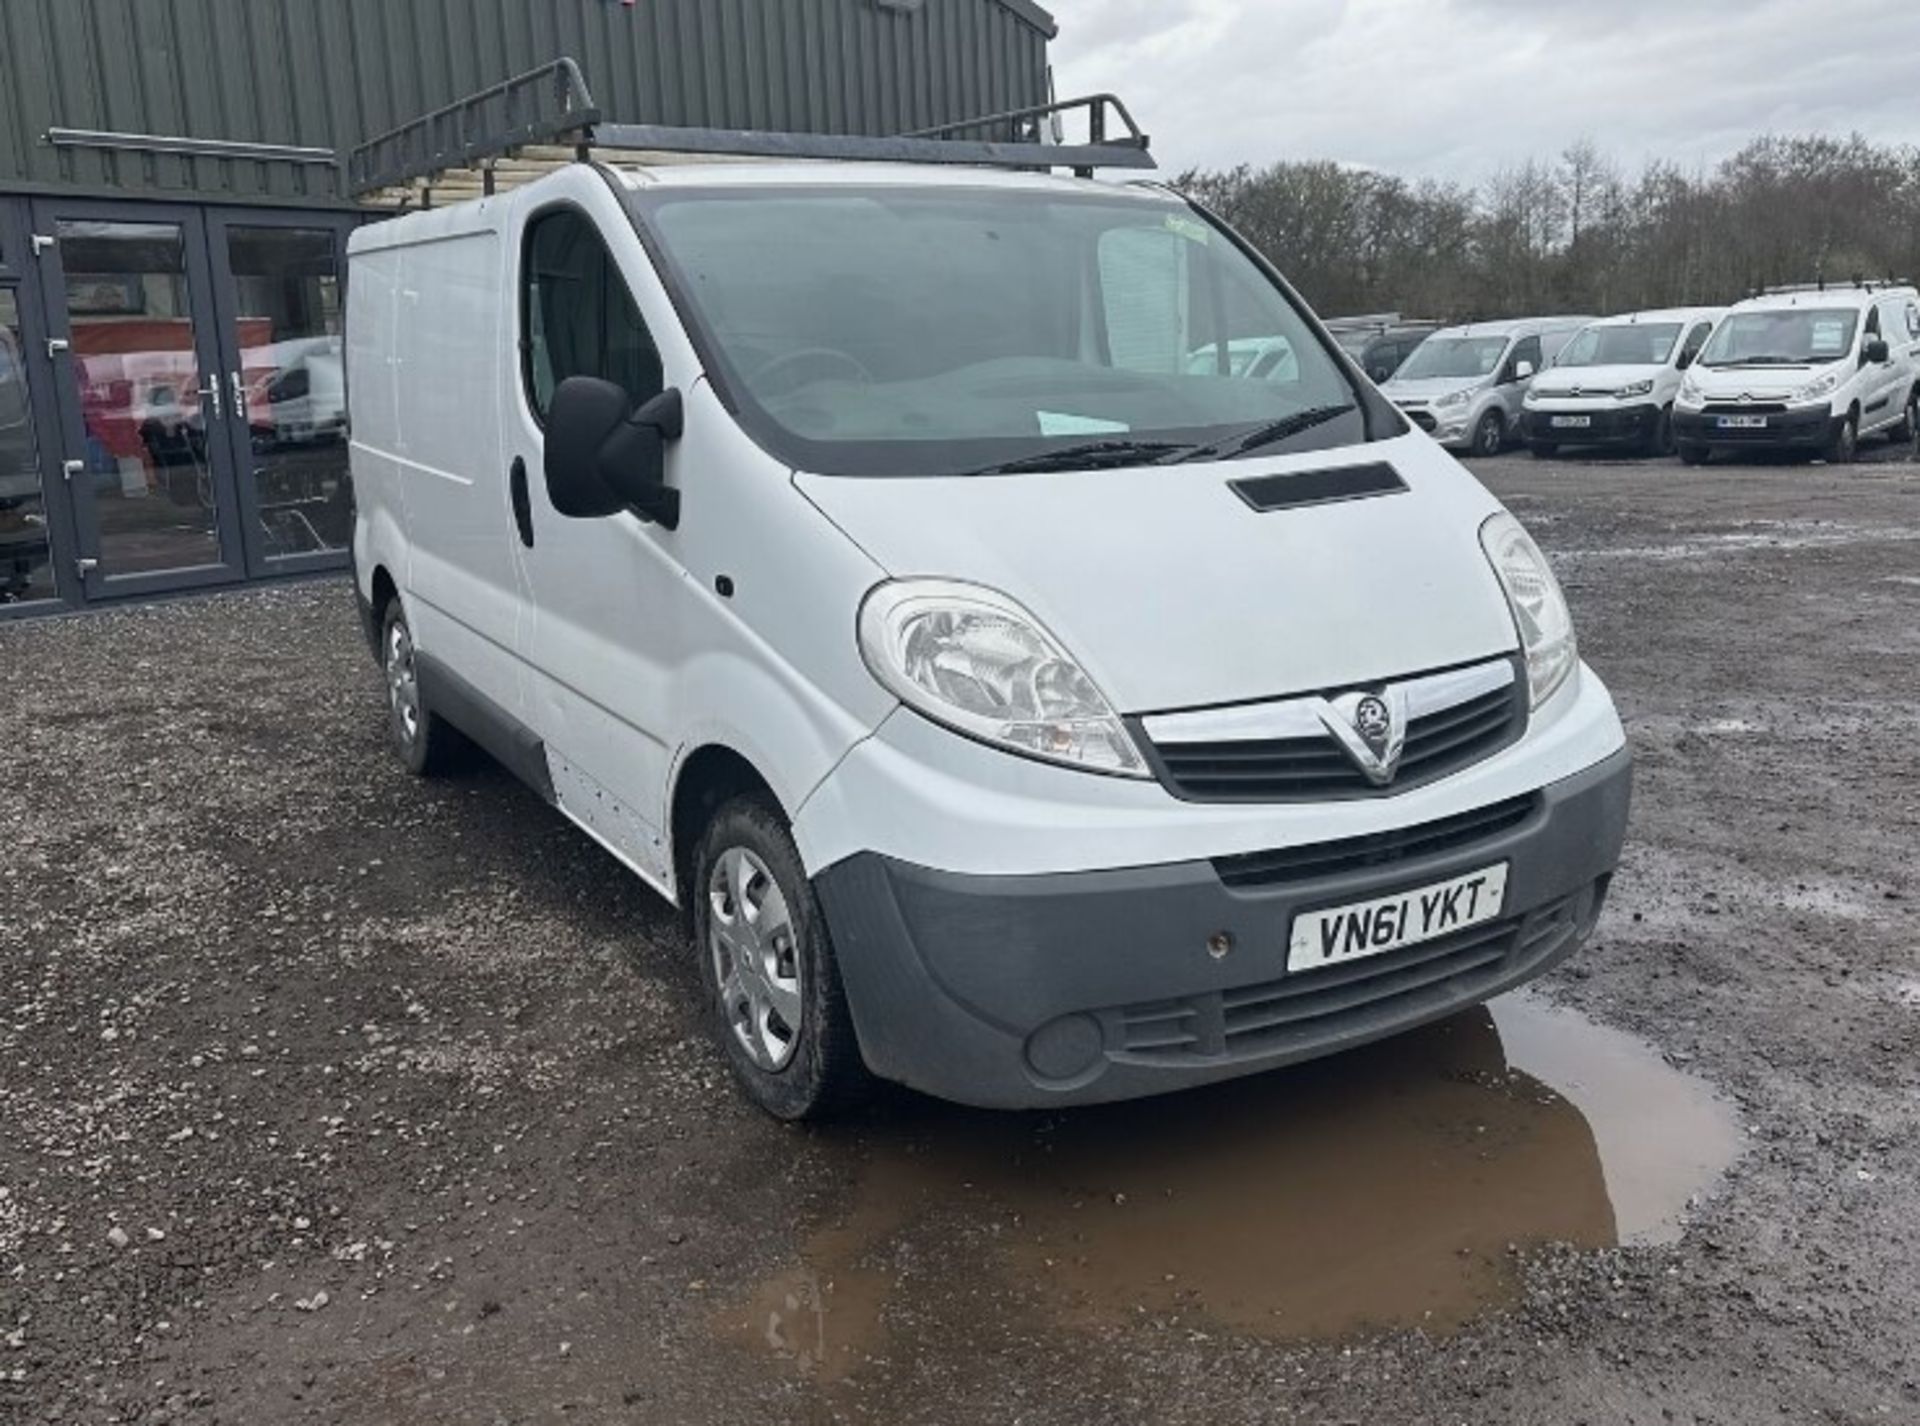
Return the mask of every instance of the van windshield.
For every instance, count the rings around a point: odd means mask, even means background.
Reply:
[[[1435,337],[1424,340],[1395,374],[1394,380],[1445,379],[1463,379],[1485,377],[1496,371],[1509,340],[1503,336],[1471,337]]]
[[[1591,326],[1581,331],[1566,347],[1553,364],[1558,367],[1576,367],[1660,365],[1668,360],[1682,332],[1682,323],[1647,323]]]
[[[1850,309],[1817,309],[1783,308],[1732,313],[1722,321],[1703,350],[1699,363],[1705,367],[1826,364],[1843,358],[1851,351],[1859,313]]]
[[[983,473],[1011,464],[1068,469],[1227,453],[1255,432],[1261,452],[1313,450],[1366,440],[1360,394],[1304,316],[1231,240],[1184,205],[1142,195],[1063,195],[1056,190],[894,187],[649,194],[639,203],[689,322],[760,442],[793,466],[823,474],[912,475]]]

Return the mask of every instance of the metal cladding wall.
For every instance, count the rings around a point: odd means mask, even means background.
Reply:
[[[1050,16],[1029,0],[406,0],[0,0],[0,191],[91,192],[238,202],[345,203],[342,166],[53,147],[44,138],[51,127],[331,148],[342,161],[356,143],[463,96],[564,54],[576,57],[607,120],[883,135],[1046,100]]]

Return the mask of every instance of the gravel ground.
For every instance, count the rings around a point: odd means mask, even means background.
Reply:
[[[1367,1243],[1397,1229],[1335,1184],[1304,1204],[1278,1187],[1320,1142],[1396,1101],[1396,1074],[1322,1066],[1126,1111],[1126,1133],[1068,1173],[1049,1167],[1109,1118],[1000,1121],[893,1095],[859,1124],[787,1130],[743,1107],[696,1015],[694,967],[674,914],[497,769],[422,785],[384,753],[379,688],[341,583],[316,583],[0,628],[0,966],[0,1420],[26,1422],[1026,1421],[1565,1423],[1920,1422],[1920,1075],[1920,767],[1920,465],[1886,450],[1862,467],[1712,468],[1495,459],[1480,469],[1557,558],[1588,655],[1614,686],[1640,762],[1631,845],[1596,942],[1542,986],[1546,999],[1638,1036],[1731,1098],[1748,1147],[1717,1184],[1702,1185],[1676,1241],[1612,1247],[1609,1217],[1561,1230],[1496,1196],[1493,1242],[1512,1214],[1510,1249],[1457,1249],[1493,1287],[1461,1319],[1275,1330],[1123,1275],[1064,1310],[1026,1228],[1043,1184],[1118,1209],[1139,1166],[1259,1138],[1267,1107],[1332,1093],[1343,1109],[1289,1124],[1297,1154],[1267,1166],[1274,1210],[1240,1204],[1234,1231]],[[1063,1261],[1096,1280],[1099,1251],[1175,1253],[1142,1227],[1063,1234]],[[1422,1130],[1469,1146],[1492,1194],[1507,1164],[1470,1107]],[[1422,1168],[1399,1163],[1399,1218],[1423,1216]],[[1440,1050],[1438,1081],[1474,1080]]]

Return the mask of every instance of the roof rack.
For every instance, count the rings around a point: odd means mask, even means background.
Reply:
[[[564,56],[405,123],[352,149],[348,162],[348,186],[355,197],[373,206],[430,206],[436,196],[453,199],[483,196],[542,175],[563,162],[600,160],[612,163],[656,162],[660,154],[976,165],[1032,170],[1069,168],[1085,177],[1098,168],[1154,169],[1148,139],[1116,96],[1104,93],[1015,109],[889,137],[801,133],[605,122],[576,60]],[[1058,141],[1062,118],[1084,112],[1090,138],[1082,145]]]
[[[1766,286],[1760,289],[1757,295],[1769,296],[1854,290],[1871,291],[1913,286],[1910,279],[1864,279],[1856,277],[1844,280]]]

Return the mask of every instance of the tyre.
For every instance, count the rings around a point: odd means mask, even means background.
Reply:
[[[453,769],[467,748],[460,734],[430,709],[421,688],[411,630],[399,598],[390,599],[383,613],[380,644],[381,664],[388,692],[388,727],[391,744],[407,770],[417,776],[432,777]]]
[[[871,1083],[857,1044],[826,925],[784,819],[761,797],[741,797],[724,804],[710,821],[697,848],[691,889],[693,930],[717,1034],[738,1082],[753,1102],[776,1118],[791,1121],[826,1117],[853,1106]]]
[[[1920,389],[1909,395],[1901,422],[1890,430],[1890,439],[1896,444],[1903,444],[1920,438]]]
[[[1557,453],[1559,448],[1556,443],[1543,441],[1535,441],[1530,443],[1529,449],[1534,458],[1544,460],[1553,458]]]
[[[1472,454],[1485,457],[1497,455],[1504,449],[1506,437],[1504,420],[1498,411],[1488,411],[1475,426],[1471,447]]]
[[[1646,441],[1645,454],[1652,456],[1664,456],[1672,454],[1675,448],[1674,433],[1672,423],[1671,408],[1662,408]]]
[[[1843,421],[1825,449],[1825,461],[1834,465],[1852,464],[1856,456],[1858,435],[1857,416],[1849,414]]]
[[[1704,466],[1709,462],[1711,453],[1708,446],[1694,443],[1682,442],[1677,447],[1677,453],[1683,464],[1690,466]]]

